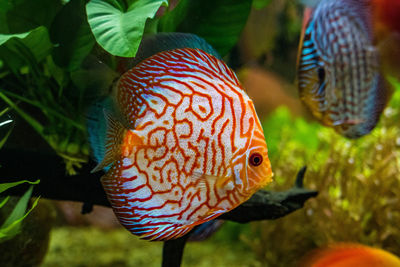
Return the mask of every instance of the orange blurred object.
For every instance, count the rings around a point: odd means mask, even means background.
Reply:
[[[400,32],[400,0],[372,0],[372,4],[376,23],[376,26],[386,28],[387,31],[393,31]]]
[[[385,74],[396,77],[400,80],[400,0],[372,0],[372,4],[374,27],[374,38],[380,50],[382,70]]]
[[[238,76],[249,97],[253,99],[256,111],[261,120],[280,106],[284,105],[288,107],[292,114],[303,116],[308,113],[306,111],[297,97],[296,88],[277,74],[263,69],[259,67],[255,67],[247,66],[238,71]]]
[[[400,267],[400,259],[394,255],[386,251],[376,248],[374,248],[358,244],[352,244],[346,243],[344,244],[337,244],[324,248],[318,249],[313,251],[302,260],[299,265],[301,267]]]

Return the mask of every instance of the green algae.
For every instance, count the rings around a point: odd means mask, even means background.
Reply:
[[[132,235],[124,229],[120,228],[111,230],[104,230],[93,227],[64,227],[53,228],[48,253],[41,267],[51,267],[55,266],[62,267],[85,266],[89,267],[114,266],[118,267],[133,266],[161,266],[162,242],[152,242],[141,240],[137,237]],[[200,267],[211,266],[261,266],[256,260],[254,254],[249,247],[225,239],[226,232],[237,228],[228,223],[224,231],[224,228],[209,240],[202,242],[192,242],[188,243],[185,249],[182,266],[196,266]]]
[[[103,230],[93,227],[60,227],[53,229],[48,253],[42,266],[61,266],[59,267],[68,266],[160,266],[161,260],[161,243],[141,242],[135,237],[123,229],[109,230]]]

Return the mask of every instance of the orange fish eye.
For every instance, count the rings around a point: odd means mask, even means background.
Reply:
[[[253,166],[258,166],[263,162],[263,158],[261,154],[257,153],[253,153],[249,158],[249,163]]]

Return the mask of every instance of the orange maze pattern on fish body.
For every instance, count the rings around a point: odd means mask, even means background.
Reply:
[[[247,199],[257,190],[268,182],[271,175],[264,136],[252,102],[244,92],[235,75],[222,61],[200,50],[186,48],[159,53],[145,60],[122,76],[116,87],[115,96],[122,113],[133,131],[142,138],[144,144],[132,148],[130,155],[117,161],[102,180],[103,185],[116,214],[123,225],[133,233],[146,239],[165,240],[182,236],[195,226],[234,208]],[[248,157],[250,152],[259,150],[267,167],[263,176],[253,170],[248,172]]]

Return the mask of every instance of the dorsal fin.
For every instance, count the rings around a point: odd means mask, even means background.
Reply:
[[[195,34],[185,33],[160,33],[156,34],[147,36],[142,40],[135,58],[131,59],[121,59],[120,63],[125,70],[129,70],[130,69],[145,59],[150,57],[160,52],[165,51],[181,48],[187,48],[200,49],[220,59],[222,58],[215,49],[203,39]]]

